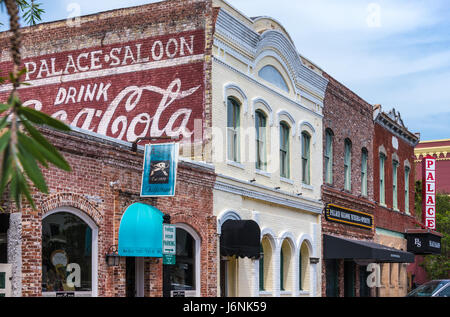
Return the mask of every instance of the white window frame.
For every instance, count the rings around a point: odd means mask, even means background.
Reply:
[[[186,291],[186,296],[193,297],[201,297],[201,238],[193,228],[187,224],[183,223],[174,224],[176,229],[180,229],[184,230],[191,235],[195,242],[195,290],[191,291]]]
[[[91,273],[92,282],[91,287],[92,288],[91,292],[75,292],[75,296],[77,296],[77,293],[82,296],[90,295],[87,293],[91,293],[91,297],[98,297],[98,233],[99,229],[95,222],[84,212],[76,208],[67,206],[68,207],[59,207],[45,214],[42,218],[41,223],[41,227],[44,219],[52,215],[59,213],[70,213],[78,217],[88,225],[92,231],[92,239],[91,252],[92,250],[91,261],[92,261],[91,268],[92,272]],[[56,296],[56,292],[42,292],[42,297],[52,296]],[[42,241],[41,243],[41,249],[42,247]],[[42,257],[41,260],[42,263]]]

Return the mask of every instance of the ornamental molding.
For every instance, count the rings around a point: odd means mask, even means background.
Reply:
[[[286,70],[290,73],[296,84],[303,85],[323,98],[328,84],[328,80],[307,67],[301,60],[301,58],[291,40],[282,32],[278,30],[266,30],[263,34],[259,34],[223,9],[221,9],[217,17],[215,33],[225,41],[232,43],[235,47],[242,51],[244,55],[248,55],[252,60],[256,60],[258,56],[267,50],[272,50],[279,53],[281,59],[287,66]]]
[[[305,202],[301,202],[260,192],[246,188],[241,186],[235,185],[220,181],[216,181],[213,189],[217,190],[238,195],[262,201],[296,209],[316,214],[321,214],[323,209],[322,205],[319,206],[311,204]]]

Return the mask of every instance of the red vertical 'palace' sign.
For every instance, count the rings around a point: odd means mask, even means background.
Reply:
[[[422,220],[425,226],[429,229],[436,230],[436,159],[430,156],[428,156],[423,159],[422,164],[423,181],[422,194]]]
[[[31,86],[23,86],[20,90],[20,97],[25,105],[46,113],[75,127],[132,143],[139,137],[158,137],[165,136],[187,140],[192,139],[194,132],[194,121],[203,120],[204,108],[204,62],[205,34],[203,29],[174,34],[170,34],[90,48],[61,52],[24,59],[23,65],[28,71],[24,79]],[[6,102],[12,85],[0,85],[0,102]],[[2,62],[0,66],[0,75],[6,75],[6,71],[12,68],[11,62]]]

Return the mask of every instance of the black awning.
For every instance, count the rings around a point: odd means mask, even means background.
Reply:
[[[261,232],[259,226],[255,221],[249,220],[227,220],[222,226],[220,240],[220,254],[223,256],[235,256],[243,258],[247,257],[254,259],[259,259],[260,255],[260,238]]]
[[[381,245],[373,242],[347,239],[345,238],[340,238],[328,235],[324,235],[323,241],[324,247],[324,259],[344,259],[365,260],[369,260],[375,263],[412,263],[416,260],[414,254]]]

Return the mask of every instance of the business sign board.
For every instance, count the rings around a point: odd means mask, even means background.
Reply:
[[[332,204],[328,204],[325,209],[325,216],[326,220],[339,223],[345,224],[362,228],[367,229],[372,229],[374,225],[373,215],[350,209],[342,207]]]
[[[436,159],[430,156],[428,156],[423,159],[422,164],[422,171],[423,175],[422,182],[422,220],[425,227],[432,230],[436,230]]]
[[[204,29],[145,38],[137,40],[75,50],[69,50],[46,55],[24,58],[23,65],[28,71],[22,78],[29,86],[20,86],[19,95],[24,105],[46,113],[74,127],[131,143],[142,137],[170,137],[181,140],[193,140],[195,121],[203,122],[205,70],[204,64],[205,34]],[[11,84],[0,85],[0,102],[6,102],[12,88]],[[0,67],[0,77],[8,77],[7,71],[12,69],[12,62],[1,62]]]
[[[146,145],[145,148],[144,162],[141,189],[141,197],[172,197],[175,195],[177,170],[179,151],[179,143],[171,143],[169,144],[160,144]]]
[[[434,234],[430,232],[424,232],[418,232],[406,233],[407,243],[407,248],[408,252],[411,252],[418,255],[441,254],[441,236]]]
[[[163,227],[163,264],[166,265],[175,265],[176,263],[176,228],[174,225],[164,224]]]

